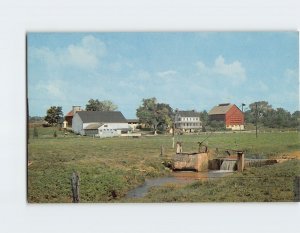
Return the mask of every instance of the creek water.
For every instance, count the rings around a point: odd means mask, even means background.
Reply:
[[[216,170],[210,170],[212,171],[204,172],[183,171],[177,172],[172,172],[171,176],[159,177],[161,178],[146,179],[145,183],[130,191],[126,196],[128,198],[137,198],[144,197],[148,192],[150,188],[155,187],[163,186],[171,184],[181,185],[185,185],[194,182],[198,180],[206,180],[218,178],[223,177],[232,173],[234,171],[228,170],[224,171]]]
[[[224,160],[221,165],[220,170],[223,171],[232,171],[236,170],[236,166],[237,166],[236,162],[238,161],[235,160]]]

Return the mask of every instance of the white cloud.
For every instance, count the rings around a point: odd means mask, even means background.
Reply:
[[[235,61],[229,64],[225,64],[225,60],[221,55],[215,59],[214,65],[210,67],[206,65],[201,61],[196,62],[196,66],[198,70],[199,75],[203,75],[207,76],[211,78],[220,79],[226,79],[226,81],[235,85],[239,84],[243,82],[247,79],[245,69],[239,61]]]
[[[89,35],[82,38],[79,44],[72,44],[67,47],[53,50],[45,47],[41,48],[29,47],[29,54],[30,58],[39,60],[47,65],[51,69],[62,66],[63,67],[68,66],[75,67],[83,69],[95,69],[99,64],[101,58],[105,55],[106,51],[106,47],[104,43],[93,36]]]
[[[288,83],[289,83],[293,82],[298,81],[299,77],[298,74],[299,76],[298,72],[295,71],[297,70],[290,69],[286,69],[284,73],[284,77]]]
[[[58,80],[56,80],[46,83],[47,84],[41,83],[37,84],[36,89],[40,91],[40,92],[44,92],[44,96],[48,96],[47,97],[61,100],[65,100],[66,98],[66,97],[63,90],[64,90],[64,85],[65,85],[62,81]]]
[[[177,74],[177,72],[173,70],[168,70],[166,71],[158,72],[157,75],[162,78],[167,77],[169,77]]]

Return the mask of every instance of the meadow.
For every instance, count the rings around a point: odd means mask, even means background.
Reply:
[[[143,183],[146,178],[157,177],[168,175],[171,171],[162,165],[163,159],[175,153],[170,135],[144,136],[139,138],[121,137],[101,139],[70,134],[66,135],[54,128],[46,128],[38,127],[38,138],[33,138],[33,128],[29,128],[28,151],[28,192],[27,197],[29,203],[68,203],[72,201],[70,179],[73,171],[77,171],[80,177],[80,202],[170,202],[182,201],[186,202],[217,201],[292,201],[292,180],[295,175],[300,175],[299,168],[299,161],[295,160],[272,166],[257,168],[252,168],[241,174],[237,174],[211,182],[199,182],[183,187],[173,186],[153,189],[146,197],[139,200],[132,200],[124,198],[128,191]],[[176,135],[174,140],[183,142],[183,152],[193,152],[198,150],[198,142],[207,139],[203,142],[207,145],[213,156],[221,155],[225,149],[243,149],[248,157],[277,158],[286,156],[300,149],[298,132],[279,132],[259,133],[257,140],[254,133],[220,133],[192,135]],[[266,183],[276,183],[278,196],[271,196],[266,189]],[[164,156],[160,156],[160,147],[164,146]],[[286,177],[270,181],[275,176]],[[251,176],[255,178],[244,179]],[[58,137],[53,137],[55,132]]]

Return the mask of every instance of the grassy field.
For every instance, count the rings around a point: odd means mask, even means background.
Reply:
[[[295,159],[286,162],[274,165],[257,168],[252,168],[247,170],[242,173],[235,173],[226,177],[208,181],[198,181],[183,187],[175,185],[169,185],[161,187],[152,188],[144,198],[136,199],[127,199],[126,202],[273,202],[278,201],[282,202],[289,201],[293,201],[294,197],[294,179],[296,175],[300,175],[300,160]]]
[[[33,139],[33,128],[29,130],[28,159],[31,164],[28,168],[28,202],[34,203],[45,202],[71,202],[70,178],[73,171],[77,171],[80,176],[80,202],[120,202],[129,201],[123,198],[129,190],[143,183],[146,178],[162,176],[171,172],[163,166],[160,156],[160,146],[164,146],[165,154],[170,156],[174,153],[171,136],[147,136],[139,138],[112,138],[104,139],[84,137],[71,134],[64,136],[62,132],[52,128],[38,128],[38,138]],[[213,154],[218,147],[221,154],[224,148],[246,150],[246,156],[277,157],[300,149],[299,140],[299,134],[295,132],[278,132],[274,133],[261,133],[257,140],[254,133],[215,133],[205,141]],[[239,183],[226,184],[226,182],[233,182],[233,178],[222,178],[219,185],[214,185],[210,182],[206,183],[199,182],[184,188],[173,187],[162,189],[171,199],[158,195],[160,191],[154,189],[143,201],[147,202],[166,201],[248,201],[252,201],[246,191],[241,193],[240,198],[230,195],[240,188]],[[267,177],[277,173],[284,177],[291,177],[299,173],[298,164],[294,162],[276,165],[269,168],[262,168],[252,169],[242,174],[236,174],[236,176],[251,176],[252,173]],[[206,138],[208,134],[199,135],[184,135],[176,136],[175,141],[183,141],[183,151],[188,152],[198,151],[198,142]],[[291,185],[282,179],[278,184],[282,190],[281,194],[286,198],[278,197],[270,200],[291,200]],[[238,179],[242,186],[253,186],[254,192],[261,180],[247,179]],[[215,196],[215,199],[210,199],[200,194],[197,198],[191,194],[205,189],[208,196]],[[217,193],[227,193],[218,199]],[[230,188],[225,192],[221,192],[225,186]],[[266,199],[256,197],[258,202]],[[179,199],[183,191],[184,199]],[[53,137],[55,130],[58,137]]]

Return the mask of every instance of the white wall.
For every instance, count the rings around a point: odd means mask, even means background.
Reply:
[[[122,129],[129,129],[129,124],[127,123],[106,123],[100,127],[99,130],[102,129],[117,129],[115,130]],[[107,125],[107,127],[104,126]]]
[[[73,118],[72,121],[72,130],[76,133],[80,133],[82,135],[84,134],[83,127],[84,124],[83,123],[81,119],[77,113],[76,113]]]

